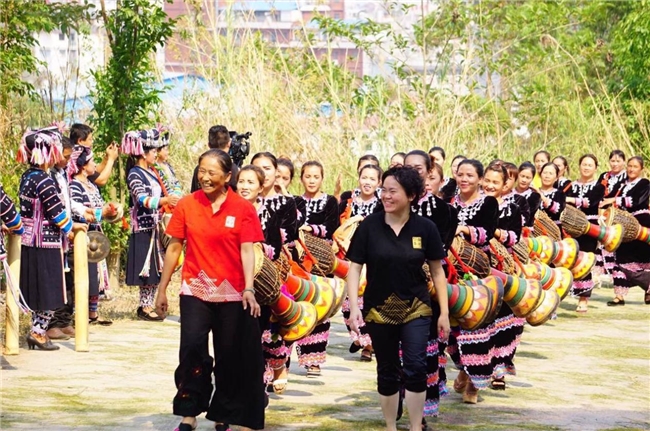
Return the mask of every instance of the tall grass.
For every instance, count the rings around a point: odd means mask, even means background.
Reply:
[[[331,191],[337,174],[342,174],[345,188],[356,184],[355,166],[357,157],[371,151],[386,163],[393,152],[440,145],[451,155],[460,153],[487,161],[498,158],[520,162],[531,158],[534,151],[544,148],[552,153],[567,156],[575,173],[578,156],[588,152],[596,153],[604,166],[609,150],[620,148],[632,153],[626,125],[635,121],[646,138],[650,136],[650,125],[645,124],[647,105],[639,102],[633,118],[625,114],[616,95],[608,94],[602,81],[590,82],[579,71],[570,52],[542,64],[531,63],[522,69],[500,77],[501,91],[471,91],[463,97],[442,89],[415,87],[412,82],[428,82],[433,76],[414,73],[407,80],[391,76],[360,80],[346,72],[328,58],[317,58],[315,48],[332,49],[343,40],[332,36],[323,39],[313,38],[313,26],[297,26],[293,29],[303,40],[302,45],[285,51],[266,43],[253,31],[236,30],[233,22],[217,22],[213,1],[187,2],[187,13],[178,23],[178,35],[167,46],[167,50],[189,52],[187,72],[199,74],[210,81],[215,91],[185,93],[182,110],[167,109],[162,113],[174,130],[172,160],[184,184],[188,184],[197,156],[207,145],[207,131],[212,124],[223,124],[232,130],[253,132],[251,152],[264,151],[287,155],[299,164],[310,159],[322,160],[326,167],[325,190]],[[23,104],[8,107],[0,113],[1,180],[12,188],[17,185],[17,173],[9,159],[16,149],[21,130],[35,122],[48,123],[52,115],[44,106]],[[482,72],[474,67],[482,55],[470,47],[463,52],[466,60],[454,78],[461,83],[477,83]],[[527,82],[529,98],[519,98],[513,82]],[[334,115],[326,118],[319,110],[320,103],[331,103]],[[515,133],[522,124],[529,126],[530,136],[521,138]],[[203,6],[208,13],[198,12]]]
[[[487,161],[499,158],[520,162],[531,158],[534,151],[544,148],[556,155],[564,155],[570,160],[574,173],[579,155],[594,152],[605,166],[609,151],[617,147],[633,153],[625,122],[642,121],[643,114],[632,118],[625,115],[615,95],[608,95],[602,82],[588,82],[571,63],[571,52],[564,56],[565,60],[543,65],[533,64],[509,77],[502,77],[503,85],[523,77],[538,89],[540,96],[521,102],[515,98],[513,88],[506,88],[499,95],[485,96],[476,91],[462,97],[443,90],[417,91],[406,80],[380,78],[361,81],[348,75],[330,60],[315,58],[314,47],[334,47],[340,40],[331,37],[316,43],[306,28],[298,29],[304,34],[303,47],[283,51],[266,43],[255,32],[238,29],[230,22],[217,23],[213,18],[217,13],[206,13],[202,22],[190,19],[197,12],[190,9],[178,26],[184,37],[175,39],[167,49],[189,50],[194,72],[206,77],[218,86],[217,94],[196,93],[188,96],[192,116],[170,119],[176,131],[177,142],[206,142],[207,128],[220,122],[237,131],[253,131],[253,152],[264,151],[288,155],[299,164],[310,159],[320,159],[326,166],[325,189],[331,191],[336,174],[343,173],[345,186],[352,187],[356,181],[354,173],[357,157],[367,152],[373,152],[386,162],[393,152],[440,145],[451,155],[460,153]],[[478,71],[466,66],[461,72],[460,82],[476,82]],[[325,117],[317,111],[322,102],[330,102],[336,115]],[[523,138],[514,133],[521,123],[529,126],[530,136]],[[194,158],[187,152],[179,170],[189,170]],[[475,52],[467,51],[468,63],[472,65]],[[648,136],[649,125],[643,123],[641,128]],[[364,97],[357,91],[363,83]],[[594,89],[606,97],[596,97]]]

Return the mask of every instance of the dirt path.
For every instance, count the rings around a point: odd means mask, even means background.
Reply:
[[[563,304],[558,319],[538,328],[527,327],[516,360],[520,376],[510,379],[506,392],[481,391],[479,405],[463,405],[458,394],[452,394],[441,402],[441,418],[431,420],[437,430],[597,430],[650,429],[650,307],[642,304],[641,290],[631,292],[626,307],[605,307],[611,291],[598,291],[587,315],[578,317],[573,311],[575,300],[569,299]],[[170,414],[174,392],[173,373],[176,366],[179,331],[178,323],[170,319],[162,324],[122,320],[109,327],[91,327],[91,352],[75,353],[73,341],[62,342],[58,352],[29,351],[22,349],[19,356],[3,357],[0,429],[92,430],[173,430],[179,420]],[[360,363],[357,355],[348,354],[349,339],[340,318],[334,320],[328,361],[320,379],[307,379],[303,370],[293,369],[287,392],[283,396],[272,395],[267,420],[269,430],[381,430],[381,416],[374,387],[374,364]],[[212,429],[210,422],[201,418],[199,430]],[[457,373],[450,364],[448,373],[453,378]],[[408,429],[402,420],[401,429]]]

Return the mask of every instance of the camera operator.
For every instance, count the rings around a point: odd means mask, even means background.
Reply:
[[[208,134],[208,145],[210,149],[219,149],[229,154],[230,154],[231,138],[229,131],[224,125],[217,125],[210,128]],[[231,177],[229,184],[232,190],[236,192],[237,174],[239,169],[237,165],[233,162]],[[195,168],[191,184],[191,193],[201,189],[198,178],[198,164]]]

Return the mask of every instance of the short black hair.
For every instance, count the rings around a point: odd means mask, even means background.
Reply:
[[[303,176],[306,169],[306,168],[311,167],[315,167],[319,168],[321,173],[321,177],[324,178],[324,170],[323,166],[320,162],[312,160],[307,162],[306,162],[302,165],[301,170],[301,180]]]
[[[208,134],[208,144],[209,148],[214,149],[225,149],[230,142],[231,141],[229,131],[225,126],[221,125],[217,125],[210,128]]]
[[[609,157],[610,161],[613,157],[617,156],[621,158],[625,161],[626,159],[625,153],[621,150],[619,149],[615,149],[610,152]]]
[[[546,167],[551,166],[552,166],[555,171],[557,177],[558,175],[559,177],[559,167],[552,162],[546,162],[542,167],[539,172],[540,176]]]
[[[509,177],[509,175],[508,170],[503,161],[499,160],[494,160],[489,164],[485,170],[485,174],[489,171],[497,172],[497,173],[501,175],[503,179],[503,181],[504,185]]]
[[[366,161],[371,161],[377,164],[378,165],[380,164],[379,159],[375,156],[371,154],[366,154],[359,158],[357,165],[357,170],[361,167],[366,165],[367,164],[362,162]]]
[[[469,165],[473,166],[476,171],[479,178],[483,178],[484,176],[484,167],[482,163],[478,160],[474,159],[464,159],[458,164],[458,168],[459,170],[462,165]]]
[[[582,163],[585,158],[590,158],[594,161],[596,168],[597,168],[599,164],[598,161],[597,157],[593,154],[589,153],[582,155],[579,159],[579,165]]]
[[[430,154],[434,152],[439,152],[444,160],[446,159],[446,154],[443,148],[438,146],[434,146],[429,149],[428,154]]]
[[[77,123],[73,123],[70,128],[70,139],[73,145],[78,145],[80,141],[85,141],[89,135],[93,133],[93,129],[89,126],[85,124]]]
[[[251,160],[251,164],[256,160],[261,158],[265,158],[271,161],[271,162],[275,169],[277,169],[278,165],[278,163],[277,159],[272,153],[268,152],[258,152],[253,156]]]
[[[533,161],[539,155],[544,155],[549,162],[551,161],[551,155],[548,151],[544,150],[540,150],[534,153]]]
[[[423,158],[425,162],[425,166],[428,173],[432,168],[432,160],[430,155],[422,150],[413,150],[409,152],[408,152],[405,157],[405,162],[408,157],[415,156],[419,156]]]
[[[524,170],[530,170],[533,176],[533,178],[536,174],[537,173],[536,168],[534,164],[528,161],[526,161],[521,164],[518,169],[519,173],[520,173]]]
[[[73,145],[71,140],[68,137],[62,136],[61,143],[62,141],[62,148],[65,149],[74,149],[74,145]]]
[[[628,161],[628,163],[633,160],[638,162],[641,168],[644,169],[644,159],[640,156],[632,156]]]
[[[413,168],[405,166],[398,166],[388,169],[382,176],[382,183],[385,183],[386,178],[390,177],[394,177],[395,179],[405,191],[407,197],[411,198],[411,201],[419,198],[425,192],[425,186],[424,182],[417,171]]]
[[[232,166],[233,162],[229,155],[224,151],[220,149],[212,148],[201,154],[198,161],[199,166],[204,158],[216,158],[219,164],[225,175],[232,173]]]
[[[294,177],[294,173],[295,169],[293,164],[291,160],[285,157],[279,156],[281,157],[277,158],[277,162],[278,166],[282,166],[286,167],[289,171],[290,177],[290,181],[292,181]]]

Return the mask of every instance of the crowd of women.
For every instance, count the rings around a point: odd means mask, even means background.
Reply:
[[[235,173],[228,152],[230,140],[226,127],[216,126],[209,131],[209,150],[200,156],[191,194],[185,196],[168,159],[170,136],[164,127],[126,133],[120,151],[128,157],[126,179],[130,195],[130,233],[126,264],[126,284],[140,287],[138,318],[153,322],[163,320],[168,309],[167,288],[174,272],[183,261],[180,292],[181,338],[173,413],[183,417],[179,431],[196,429],[196,417],[204,412],[223,431],[231,424],[262,430],[268,390],[281,395],[287,388],[291,353],[295,345],[299,367],[305,368],[308,377],[319,377],[327,356],[331,314],[322,315],[304,335],[294,341],[281,325],[290,319],[262,301],[256,283],[260,261],[269,260],[282,272],[281,298],[296,300],[287,276],[334,284],[334,273],[316,273],[304,237],[315,237],[332,245],[349,264],[347,297],[341,307],[350,335],[350,353],[360,352],[360,361],[377,361],[378,390],[388,430],[394,430],[405,401],[412,429],[426,429],[426,416],[437,416],[440,396],[446,394],[446,358],[448,353],[460,371],[452,386],[468,404],[476,404],[481,388],[506,389],[506,376],[515,374],[514,357],[526,322],[504,304],[492,322],[474,330],[451,328],[446,284],[454,270],[446,258],[454,241],[461,239],[490,255],[493,238],[509,252],[533,229],[541,212],[562,230],[562,215],[569,206],[581,211],[590,223],[598,224],[602,208],[613,206],[632,215],[641,226],[650,228],[649,181],[643,177],[644,159],[615,150],[609,156],[610,169],[598,176],[599,162],[593,154],[585,154],[578,160],[578,174],[571,181],[568,159],[539,150],[530,161],[518,165],[498,159],[487,164],[459,155],[452,158],[450,176],[444,174],[446,155],[441,147],[394,154],[385,173],[375,155],[361,156],[357,166],[358,186],[342,193],[339,180],[332,195],[323,192],[324,164],[314,160],[301,163],[298,177],[304,192],[296,197],[289,193],[296,172],[291,158],[261,151]],[[72,239],[76,230],[101,230],[101,222],[120,218],[116,205],[104,202],[98,188],[107,181],[118,150],[110,145],[105,159],[97,166],[92,151],[92,128],[73,124],[69,140],[55,126],[25,133],[17,158],[29,166],[20,181],[19,213],[0,186],[3,232],[22,236],[20,283],[21,305],[33,315],[27,346],[44,350],[59,349],[51,340],[74,336],[69,320],[54,332],[49,322],[70,303]],[[576,312],[585,313],[599,273],[612,274],[616,293],[608,306],[624,306],[627,292],[650,267],[650,245],[646,236],[625,242],[614,252],[605,250],[594,236],[578,235],[579,250],[597,254],[599,269],[574,282],[570,290],[578,299]],[[98,316],[98,297],[105,283],[105,265],[89,263],[90,323],[111,324]],[[360,222],[351,242],[345,247],[333,237],[339,226],[350,226],[351,222]],[[208,350],[208,333],[213,332],[214,361]],[[650,305],[650,291],[646,285],[645,303]],[[216,392],[210,379],[214,371]]]

